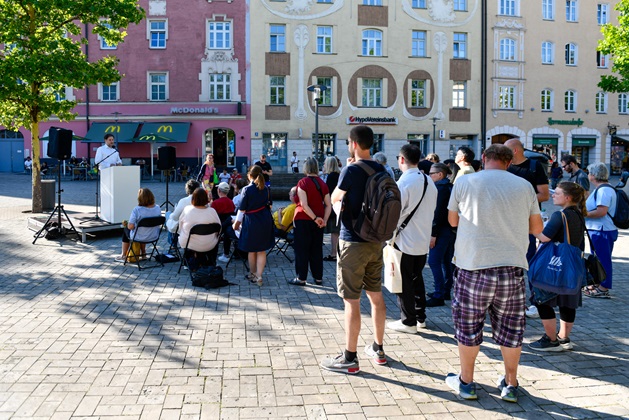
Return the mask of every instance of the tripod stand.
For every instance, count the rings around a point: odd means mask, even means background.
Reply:
[[[166,201],[159,206],[161,207],[166,206],[166,207],[165,211],[168,212],[168,207],[169,203],[174,209],[175,205],[169,201],[169,181],[171,173],[174,173],[174,168],[167,170],[166,183]]]
[[[64,190],[61,187],[61,172],[59,169],[57,172],[58,177],[57,182],[58,182],[57,195],[57,204],[46,221],[43,226],[34,236],[34,240],[31,244],[35,244],[38,239],[43,236],[55,227],[51,223],[52,218],[57,215],[56,227],[59,236],[65,236],[69,234],[74,234],[79,235],[72,222],[61,203],[61,194]],[[62,224],[62,214],[64,215],[70,226],[67,230]],[[57,159],[57,166],[60,166],[61,161]]]
[[[96,190],[95,197],[96,195],[95,208],[95,216],[81,222],[80,224],[86,223],[92,221],[98,221],[103,220],[99,216],[99,207],[100,201],[99,196],[101,176],[101,173],[99,165],[104,161],[114,154],[118,152],[115,148],[114,151],[93,165],[97,168],[97,175]]]

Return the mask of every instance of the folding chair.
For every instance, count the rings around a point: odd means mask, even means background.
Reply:
[[[229,260],[226,265],[225,268],[226,270],[231,262],[235,257],[236,252],[245,252],[238,249],[238,239],[232,239],[233,249],[230,254]],[[243,264],[247,274],[248,272],[249,274],[249,267],[248,263],[247,258],[246,256],[242,257],[241,255],[241,259]]]
[[[165,220],[165,216],[157,216],[153,217],[148,217],[140,219],[137,224],[132,238],[130,238],[129,250],[124,265],[126,265],[129,258],[134,258],[139,270],[160,266],[164,266],[163,262],[155,260],[159,264],[148,265],[148,263],[154,255],[157,256],[161,255],[157,247],[157,246]],[[137,234],[140,228],[154,228],[157,233],[156,237],[153,239],[145,241],[141,241],[136,239]],[[151,245],[152,248],[151,252],[146,259],[146,254],[142,255],[136,254],[133,248],[133,243],[135,242],[146,245]]]
[[[211,223],[209,224],[199,224],[192,227],[189,234],[186,244],[181,255],[180,264],[178,274],[180,273],[181,269],[184,265],[188,268],[191,280],[193,279],[193,275],[192,271],[189,266],[186,258],[185,258],[187,251],[196,251],[189,248],[190,239],[193,235],[202,236],[207,236],[215,234],[220,238],[221,227],[221,223]],[[218,241],[216,245],[218,247]]]
[[[275,243],[273,247],[267,252],[267,256],[274,252],[277,254],[282,253],[288,261],[292,263],[293,261],[287,253],[288,249],[293,246],[294,237],[292,233],[276,229]]]

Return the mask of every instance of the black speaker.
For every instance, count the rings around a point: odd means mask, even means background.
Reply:
[[[157,164],[159,170],[167,170],[175,168],[176,164],[176,151],[175,147],[171,146],[164,146],[158,148],[158,160]]]
[[[47,154],[49,157],[61,160],[65,160],[71,157],[72,147],[72,132],[73,131],[56,127],[51,127],[49,130],[49,139],[48,143]]]

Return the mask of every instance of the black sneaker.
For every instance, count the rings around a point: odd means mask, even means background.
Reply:
[[[550,352],[560,352],[564,350],[564,349],[560,344],[559,340],[551,341],[550,339],[545,333],[542,338],[535,342],[529,343],[528,347],[532,349],[537,351]]]
[[[571,350],[573,349],[573,345],[571,342],[570,338],[562,338],[557,335],[557,339],[561,347],[565,350]]]
[[[328,357],[323,360],[319,365],[324,369],[336,372],[346,373],[351,374],[357,374],[360,370],[359,365],[358,358],[356,358],[352,361],[347,361],[345,357],[343,352],[336,357]]]

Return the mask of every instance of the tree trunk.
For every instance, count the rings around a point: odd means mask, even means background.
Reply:
[[[42,213],[43,210],[40,164],[40,157],[39,125],[37,121],[32,124],[31,130],[32,168],[32,213]]]

